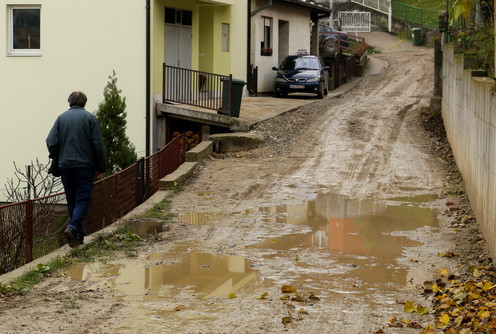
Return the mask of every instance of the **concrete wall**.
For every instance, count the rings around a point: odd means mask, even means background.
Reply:
[[[488,243],[492,258],[496,256],[496,198],[495,194],[496,186],[495,170],[496,166],[496,108],[494,92],[494,81],[488,78],[473,76],[474,72],[469,69],[464,69],[464,55],[455,54],[453,45],[444,45],[443,52],[443,85],[442,114],[448,138],[457,164],[464,178],[467,194],[484,236]]]

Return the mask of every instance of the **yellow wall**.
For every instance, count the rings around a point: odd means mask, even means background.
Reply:
[[[8,8],[4,1],[0,6],[0,130],[2,141],[0,148],[0,195],[7,177],[13,177],[13,161],[23,168],[29,162],[38,158],[43,162],[48,162],[45,139],[56,117],[68,108],[67,97],[74,90],[84,91],[88,97],[87,110],[94,112],[103,98],[103,90],[113,69],[117,70],[118,86],[127,100],[128,137],[136,147],[139,154],[143,154],[145,137],[144,107],[145,85],[145,1],[101,0],[38,0],[34,3],[41,4],[41,31],[42,55],[37,57],[19,57],[7,56],[8,48]],[[32,3],[18,0],[9,0],[9,5]]]
[[[164,8],[169,7],[193,11],[192,44],[192,69],[226,75],[232,73],[235,78],[246,80],[247,46],[247,0],[206,1],[188,0],[155,0],[152,7],[153,27],[152,47],[153,59],[153,94],[158,95],[162,92],[162,65],[164,61]],[[229,52],[222,52],[222,23],[229,24],[230,31]]]

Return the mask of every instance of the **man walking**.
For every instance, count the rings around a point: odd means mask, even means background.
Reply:
[[[70,94],[68,101],[70,108],[59,116],[55,122],[46,140],[50,159],[58,158],[58,165],[65,192],[70,220],[64,234],[69,246],[73,248],[83,244],[84,237],[86,233],[83,222],[88,211],[94,179],[97,172],[101,173],[105,171],[105,157],[104,146],[98,122],[93,114],[84,109],[88,98],[84,93],[78,91]]]

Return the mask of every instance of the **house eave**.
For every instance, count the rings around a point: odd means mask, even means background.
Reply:
[[[296,7],[302,8],[309,9],[311,10],[312,14],[317,15],[321,18],[327,17],[331,15],[332,10],[321,5],[306,2],[299,0],[278,0],[279,2]]]

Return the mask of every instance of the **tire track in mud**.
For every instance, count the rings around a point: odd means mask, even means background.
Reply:
[[[365,184],[371,183],[375,177],[379,168],[388,165],[392,152],[392,147],[398,139],[403,122],[408,111],[412,109],[415,104],[411,104],[404,107],[398,112],[392,128],[385,143],[379,143],[375,144],[368,155],[362,160],[359,171],[354,175],[350,175],[349,179],[354,179],[352,184],[356,183]]]

